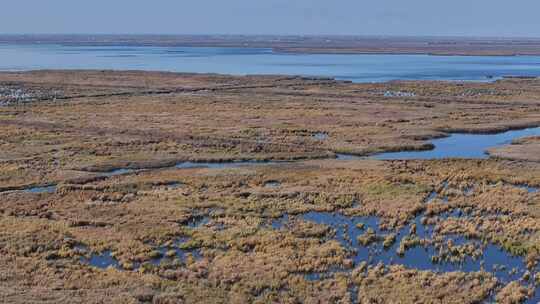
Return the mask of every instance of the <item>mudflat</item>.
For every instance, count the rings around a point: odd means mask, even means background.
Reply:
[[[489,83],[459,83],[422,81],[357,84],[330,79],[283,76],[237,76],[123,71],[38,71],[0,74],[0,294],[6,302],[25,303],[34,301],[98,303],[102,302],[157,303],[339,303],[420,302],[475,303],[494,300],[504,303],[535,301],[540,247],[540,167],[537,156],[538,137],[527,137],[493,147],[485,159],[439,159],[379,160],[369,156],[384,152],[432,150],[431,140],[456,132],[487,134],[540,126],[540,79],[506,79]]]

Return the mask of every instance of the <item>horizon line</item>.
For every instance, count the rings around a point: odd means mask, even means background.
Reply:
[[[540,36],[493,36],[471,35],[405,35],[383,34],[251,34],[229,33],[225,34],[221,33],[190,34],[186,33],[81,33],[28,33],[0,33],[0,36],[154,36],[189,37],[258,37],[332,37],[355,38],[422,38],[427,39],[431,38],[446,39],[497,39],[501,40],[514,39],[536,39],[540,40]]]

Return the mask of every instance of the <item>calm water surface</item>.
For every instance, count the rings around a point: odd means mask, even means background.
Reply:
[[[523,137],[540,135],[540,127],[493,134],[452,134],[448,137],[437,139],[431,141],[435,146],[434,150],[424,151],[400,152],[384,153],[376,155],[375,158],[380,159],[431,159],[454,158],[467,158],[484,159],[490,156],[485,152],[491,148],[509,144],[515,139]]]
[[[107,69],[130,70],[151,70],[181,72],[216,73],[240,75],[249,74],[276,74],[332,77],[357,82],[379,82],[399,79],[410,80],[421,79],[438,80],[488,81],[507,75],[522,76],[540,76],[540,57],[536,56],[511,57],[451,56],[407,55],[360,55],[300,54],[285,54],[275,53],[269,49],[200,47],[195,48],[185,47],[117,46],[109,47],[46,45],[26,45],[0,44],[0,70],[69,69]]]

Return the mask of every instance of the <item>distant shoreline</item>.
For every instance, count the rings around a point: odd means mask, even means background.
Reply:
[[[260,48],[270,49],[277,53],[302,54],[348,54],[421,55],[444,56],[540,56],[540,38],[476,38],[426,37],[390,37],[348,36],[263,36],[181,35],[28,35],[0,35],[0,44],[19,44],[23,45],[50,44],[57,44],[71,46],[126,46],[189,47]]]

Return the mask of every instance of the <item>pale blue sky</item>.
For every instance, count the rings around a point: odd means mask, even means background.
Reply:
[[[3,0],[0,15],[0,33],[152,33],[175,34],[303,34],[414,35],[501,36],[529,36],[540,37],[540,1],[535,0],[334,0],[107,0],[78,1],[74,0]]]

